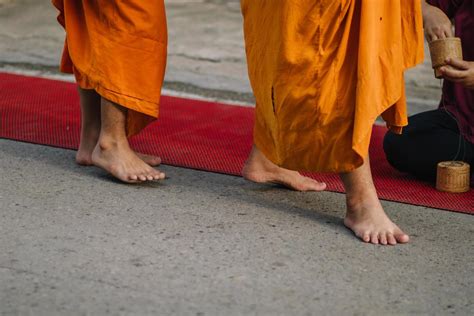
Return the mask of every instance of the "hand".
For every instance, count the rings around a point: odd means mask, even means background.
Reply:
[[[425,35],[428,42],[431,42],[438,39],[443,39],[449,37],[453,37],[453,33],[451,21],[443,11],[438,8],[434,6],[430,5],[423,0],[423,4],[422,6],[424,27]]]
[[[461,59],[452,59],[448,58],[446,61],[447,65],[440,68],[440,71],[444,79],[462,84],[465,88],[469,89],[474,90],[474,62],[459,60]]]

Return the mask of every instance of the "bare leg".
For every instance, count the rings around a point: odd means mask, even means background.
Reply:
[[[243,169],[242,173],[244,178],[250,181],[261,183],[277,183],[297,191],[322,191],[326,189],[326,184],[304,176],[297,172],[279,167],[266,158],[258,148],[254,145]]]
[[[104,169],[123,182],[132,183],[147,181],[165,179],[165,174],[151,167],[138,157],[136,153],[130,148],[126,135],[125,125],[126,121],[127,110],[123,107],[101,97],[101,128],[98,142],[93,151],[92,156],[92,162],[97,166]]]
[[[101,96],[93,90],[86,90],[78,87],[80,97],[81,113],[81,127],[80,144],[76,156],[76,162],[80,165],[88,166],[93,165],[92,160],[92,153],[98,141],[101,127]],[[136,153],[140,158],[148,164],[152,166],[157,166],[162,163],[160,157]]]
[[[80,144],[76,156],[76,162],[81,165],[92,165],[92,158],[91,160],[92,153],[98,141],[101,127],[101,112],[100,103],[101,97],[93,90],[86,90],[78,87],[80,97],[81,115],[81,127]]]
[[[405,243],[409,241],[409,236],[402,231],[399,227],[390,220],[384,211],[382,206],[378,198],[371,174],[369,158],[367,158],[363,165],[354,171],[349,173],[340,174],[346,190],[347,213],[344,224],[354,232],[357,237],[361,238],[364,242],[376,244],[390,245],[394,245],[398,243]]]

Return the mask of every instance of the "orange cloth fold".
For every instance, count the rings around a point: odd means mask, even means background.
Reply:
[[[128,109],[127,116],[127,132],[129,136],[136,134],[149,123],[158,117],[159,111],[159,103],[166,65],[167,47],[167,28],[164,1],[160,0],[142,1],[134,0],[127,1],[69,0],[53,0],[53,5],[60,11],[58,20],[65,29],[66,37],[61,63],[61,71],[74,74],[78,85],[84,89],[93,89],[103,97]]]
[[[403,73],[405,69],[423,61],[423,38],[421,4],[419,0],[289,0],[282,1],[256,0],[241,0],[242,7],[247,58],[250,81],[256,98],[256,119],[254,133],[255,144],[271,161],[283,167],[295,170],[345,172],[351,171],[360,166],[368,153],[372,126],[378,116],[382,115],[390,127],[399,132],[407,123]]]

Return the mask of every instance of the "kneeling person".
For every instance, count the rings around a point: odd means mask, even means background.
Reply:
[[[439,0],[430,0],[431,5],[423,1],[423,16],[427,40],[431,41],[453,36],[452,30],[451,19],[455,20],[455,34],[461,38],[463,51],[463,55],[466,60],[448,60],[449,67],[442,67],[441,70],[444,78],[442,98],[438,109],[417,114],[409,117],[409,125],[401,136],[388,131],[384,140],[384,149],[387,159],[391,165],[401,171],[409,173],[420,179],[428,181],[436,181],[437,163],[444,161],[458,160],[470,163],[472,172],[474,172],[474,27],[474,2],[470,0],[459,1]],[[472,178],[471,187],[474,182]]]

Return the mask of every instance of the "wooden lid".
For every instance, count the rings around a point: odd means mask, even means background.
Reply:
[[[440,191],[458,193],[466,192],[470,190],[470,165],[464,162],[460,161],[447,161],[438,163],[436,184],[436,188]]]

